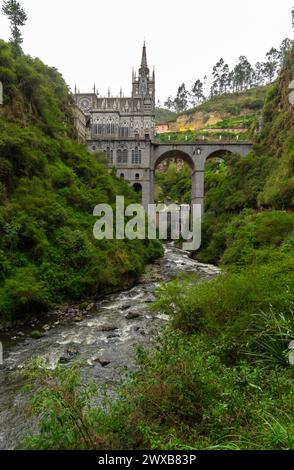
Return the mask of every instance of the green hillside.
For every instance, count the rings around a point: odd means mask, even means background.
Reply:
[[[118,241],[95,241],[92,232],[95,221],[92,215],[94,207],[100,203],[114,204],[116,194],[125,195],[127,202],[136,201],[137,197],[127,184],[108,173],[103,155],[90,155],[85,148],[72,140],[74,133],[72,125],[71,98],[66,84],[57,70],[46,66],[39,60],[21,54],[16,57],[12,54],[11,46],[0,40],[0,78],[4,86],[4,105],[0,109],[0,294],[0,321],[20,318],[24,315],[38,314],[58,303],[77,300],[84,297],[99,296],[108,291],[130,285],[140,274],[146,262],[161,254],[161,247],[158,243]]]
[[[177,114],[176,113],[165,108],[156,108],[155,111],[155,117],[156,123],[168,122],[175,121],[177,116]]]
[[[255,112],[262,109],[269,89],[269,85],[260,87],[249,89],[239,93],[231,93],[214,97],[204,102],[197,107],[187,111],[186,114],[192,113],[196,111],[211,112],[230,113],[234,115],[238,115],[245,110],[249,110]]]
[[[254,114],[262,109],[270,86],[263,86],[249,89],[239,93],[230,93],[209,98],[196,107],[191,108],[181,113],[177,113],[165,108],[156,108],[156,122],[174,122],[178,116],[189,115],[199,111],[207,113],[218,112],[222,114],[229,113],[234,116],[238,116],[245,111],[250,114]]]

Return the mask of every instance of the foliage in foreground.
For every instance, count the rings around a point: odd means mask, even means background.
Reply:
[[[51,373],[42,368],[34,369],[33,377],[38,389],[33,388],[32,411],[41,415],[40,433],[27,439],[22,447],[36,449],[147,449],[294,449],[293,406],[293,368],[270,361],[265,361],[260,368],[260,356],[256,359],[243,357],[238,363],[228,365],[223,357],[223,349],[227,345],[229,337],[212,337],[203,333],[188,337],[179,332],[166,333],[162,343],[151,353],[137,352],[140,369],[119,392],[118,401],[111,402],[99,397],[100,405],[92,405],[99,395],[94,387],[81,385],[78,372],[59,368]],[[272,335],[278,339],[280,333],[271,326]],[[291,325],[293,333],[294,320],[292,316]],[[42,381],[43,388],[39,388]]]

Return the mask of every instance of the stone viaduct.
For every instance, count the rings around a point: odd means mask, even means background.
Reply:
[[[248,142],[241,143],[237,142],[230,143],[226,142],[219,142],[215,143],[211,142],[191,142],[173,144],[171,143],[159,143],[152,141],[150,151],[150,166],[149,179],[145,180],[142,189],[142,198],[143,204],[146,208],[149,203],[154,203],[154,174],[157,166],[166,159],[175,157],[184,160],[190,167],[192,171],[191,177],[192,183],[192,199],[191,203],[200,204],[204,207],[204,196],[205,192],[204,183],[204,174],[206,161],[213,158],[224,158],[229,153],[233,153],[238,154],[242,157],[246,156],[250,151],[252,144]]]

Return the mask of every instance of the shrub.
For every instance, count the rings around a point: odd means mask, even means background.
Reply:
[[[189,334],[204,330],[213,331],[226,326],[230,331],[231,336],[237,335],[242,336],[250,321],[250,315],[276,307],[281,312],[288,311],[293,304],[293,262],[292,257],[282,262],[271,265],[251,266],[239,272],[224,274],[209,282],[198,282],[192,277],[187,277],[184,283],[179,280],[163,286],[158,290],[158,299],[152,308],[171,314],[173,326]]]

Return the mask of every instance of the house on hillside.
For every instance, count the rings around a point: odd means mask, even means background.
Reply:
[[[169,132],[169,123],[165,122],[160,122],[155,125],[155,129],[157,134],[160,134]]]

